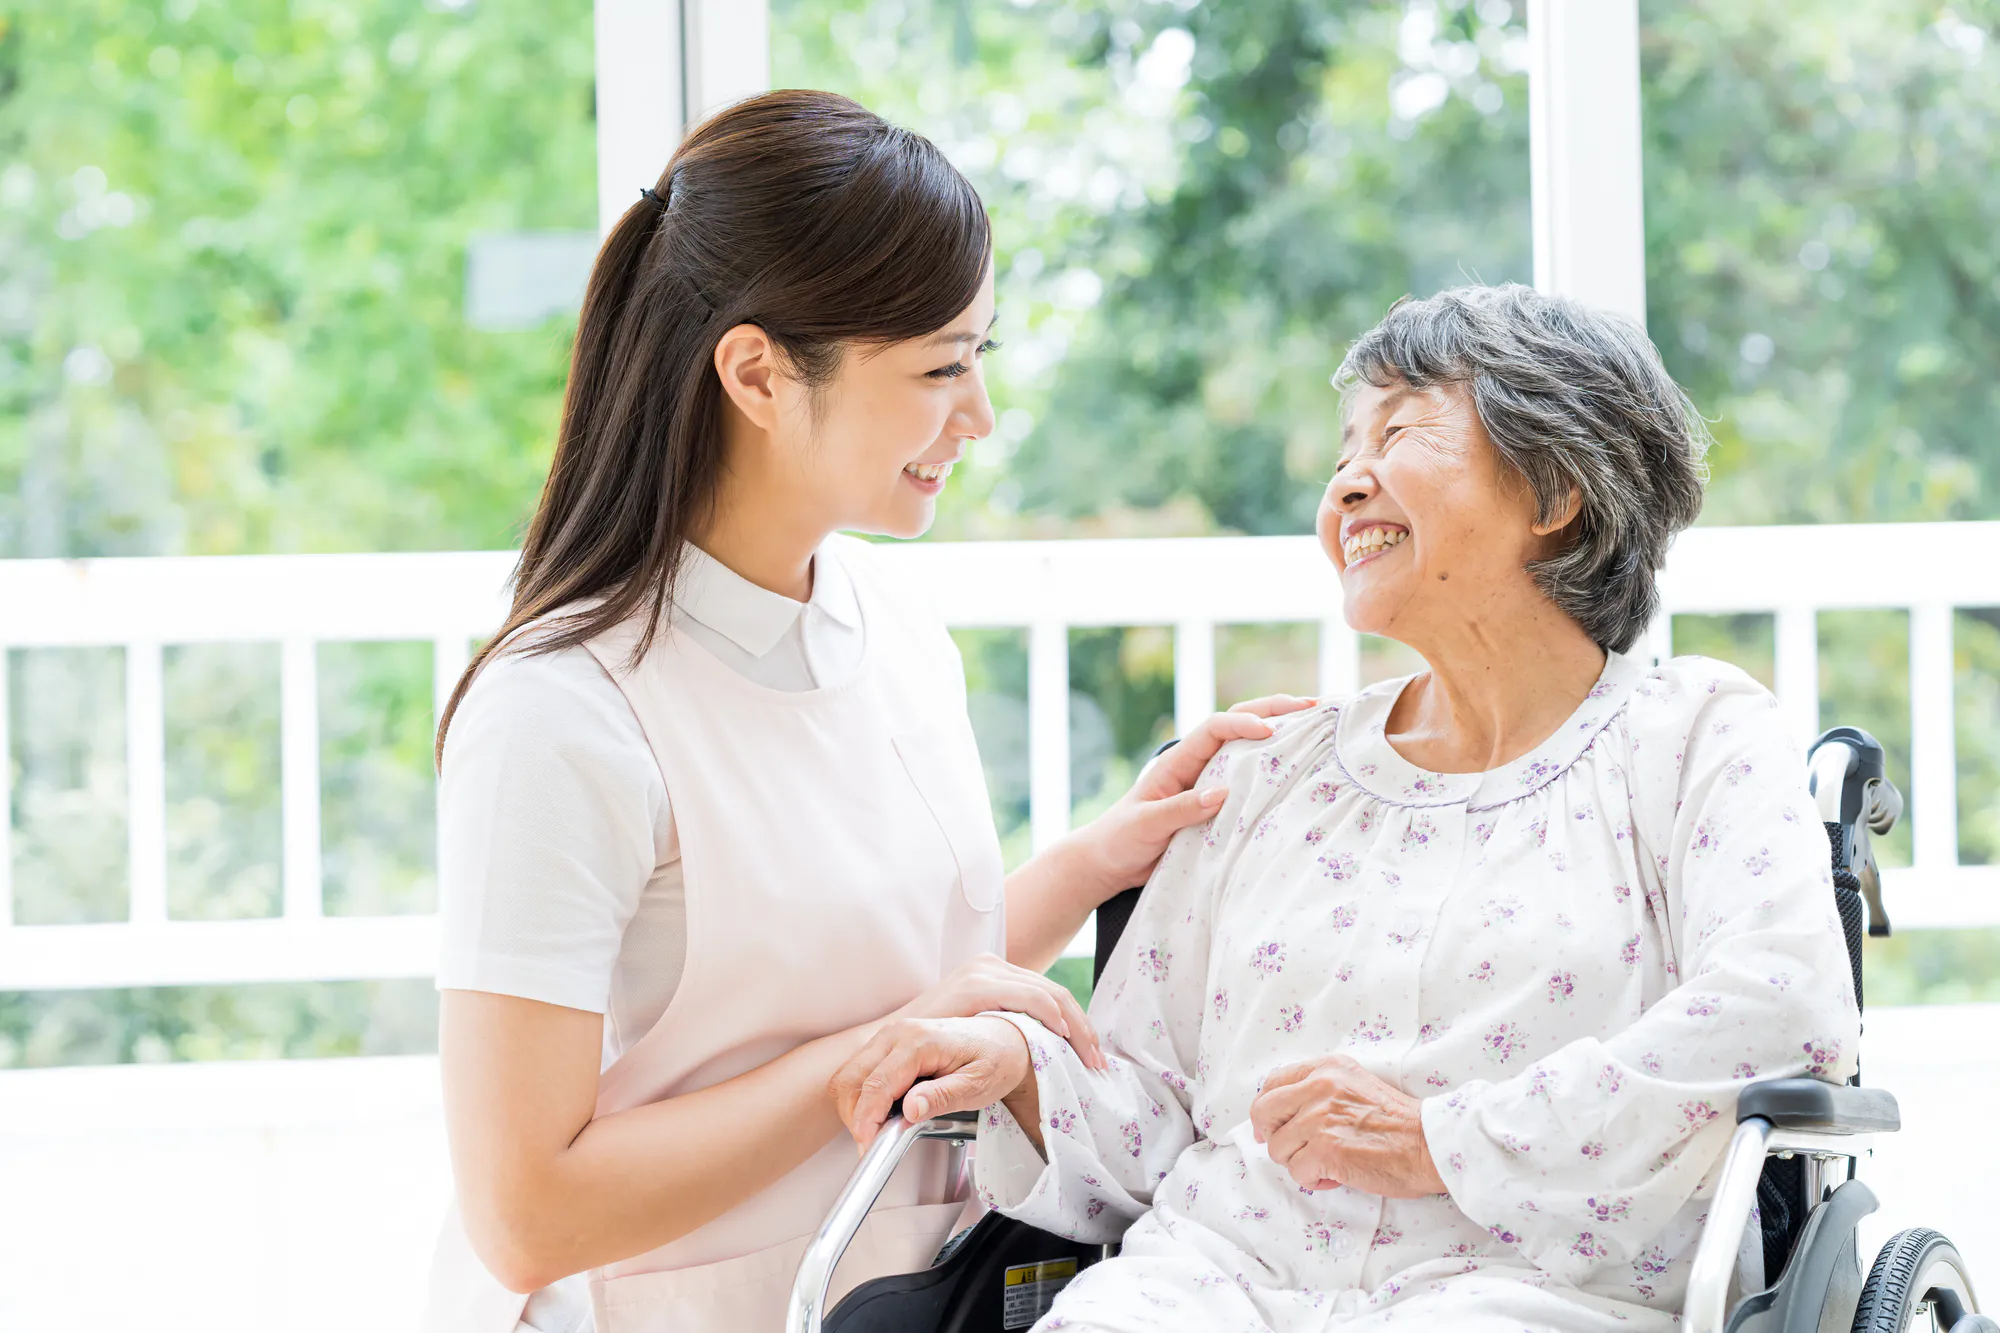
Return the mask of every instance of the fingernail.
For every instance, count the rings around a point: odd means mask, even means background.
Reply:
[[[913,1121],[919,1121],[927,1118],[927,1104],[922,1098],[911,1099],[906,1102],[906,1108],[910,1113],[909,1118]]]
[[[1217,787],[1205,792],[1201,795],[1200,804],[1205,807],[1219,806],[1227,797],[1227,788]]]

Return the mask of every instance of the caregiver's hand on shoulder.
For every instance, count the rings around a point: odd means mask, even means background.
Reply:
[[[1279,1068],[1268,1077],[1249,1110],[1253,1131],[1273,1159],[1306,1189],[1320,1189],[1341,1185],[1386,1197],[1405,1198],[1441,1193],[1447,1190],[1431,1157],[1423,1132],[1420,1101],[1370,1072],[1349,1056],[1338,1055]]]
[[[875,1139],[899,1097],[903,1098],[905,1116],[912,1122],[955,1111],[976,1110],[1007,1098],[1024,1084],[1033,1089],[1030,1049],[1020,1030],[1003,1018],[893,1019],[834,1075],[828,1086],[840,1117],[863,1150]]]
[[[1053,1033],[1066,1039],[1088,1068],[1107,1069],[1100,1038],[1080,1004],[1067,988],[1041,974],[1014,965],[994,954],[980,954],[966,962],[893,1014],[894,1018],[934,1019],[963,1018],[994,1011],[1015,1012],[1034,1018]]]
[[[1264,718],[1280,716],[1315,705],[1315,699],[1275,694],[1239,703],[1227,711],[1212,714],[1146,767],[1125,795],[1091,824],[1071,835],[1083,856],[1092,881],[1102,891],[1098,900],[1146,882],[1172,837],[1182,829],[1210,818],[1228,795],[1224,787],[1198,792],[1193,788],[1205,768],[1224,744],[1239,739],[1262,740],[1273,734]]]

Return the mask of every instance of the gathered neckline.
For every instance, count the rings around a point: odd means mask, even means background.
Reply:
[[[1379,801],[1400,806],[1423,807],[1465,804],[1470,809],[1486,809],[1526,797],[1556,781],[1587,752],[1604,728],[1620,713],[1645,671],[1638,662],[1624,654],[1608,651],[1601,675],[1572,714],[1543,741],[1516,760],[1491,770],[1466,773],[1437,773],[1418,766],[1400,754],[1386,738],[1386,725],[1397,700],[1416,674],[1378,683],[1355,695],[1340,712],[1333,739],[1334,758],[1350,782]]]

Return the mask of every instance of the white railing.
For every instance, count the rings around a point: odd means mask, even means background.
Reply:
[[[0,990],[423,976],[435,965],[434,917],[328,917],[321,912],[316,643],[423,640],[433,644],[436,699],[446,697],[474,642],[501,622],[511,555],[495,553],[0,561],[0,647],[111,645],[125,648],[130,920],[99,925],[12,925],[6,821],[0,819]],[[1184,729],[1215,705],[1215,626],[1310,621],[1321,628],[1317,690],[1331,695],[1354,688],[1359,676],[1357,639],[1340,618],[1338,581],[1311,537],[916,544],[882,549],[882,557],[924,590],[952,626],[1026,628],[1032,838],[1041,846],[1070,827],[1068,629],[1087,626],[1172,625],[1175,632],[1176,724]],[[2000,868],[1957,864],[1952,608],[2000,605],[2000,523],[1697,529],[1679,540],[1662,582],[1669,613],[1774,613],[1777,695],[1801,737],[1818,729],[1817,611],[1853,608],[1909,609],[1915,865],[1889,873],[1890,913],[1900,926],[1945,927],[2000,924]],[[275,919],[169,921],[165,893],[163,644],[272,640],[280,644],[283,914]],[[0,765],[0,809],[7,809],[9,763]],[[1649,651],[1665,651],[1664,628],[1649,638]]]

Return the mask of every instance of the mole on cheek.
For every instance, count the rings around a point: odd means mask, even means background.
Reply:
[[[1441,572],[1437,575],[1440,582],[1448,580],[1448,572]]]

